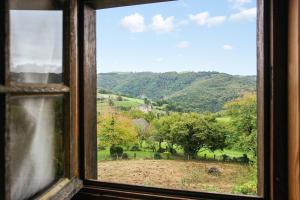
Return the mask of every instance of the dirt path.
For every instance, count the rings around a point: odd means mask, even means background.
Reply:
[[[138,185],[158,187],[177,189],[192,190],[200,191],[219,192],[231,193],[234,186],[241,182],[246,182],[248,177],[249,171],[248,167],[236,164],[213,163],[193,161],[158,160],[131,160],[127,161],[121,160],[123,161],[103,161],[98,163],[98,179],[102,181]],[[220,176],[208,175],[207,170],[212,167],[217,167],[221,172]]]

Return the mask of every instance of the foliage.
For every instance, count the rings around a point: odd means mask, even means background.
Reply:
[[[118,113],[105,113],[103,114],[98,116],[98,135],[99,139],[104,146],[108,146],[115,145],[123,146],[127,148],[136,143],[138,138],[138,133],[136,127],[133,123],[131,119],[125,116]]]
[[[172,113],[169,115],[167,115],[153,121],[151,125],[151,137],[159,143],[159,149],[161,149],[161,143],[165,141],[168,144],[170,152],[172,153],[173,145],[175,144],[182,147],[185,155],[191,157],[195,158],[197,154],[200,149],[206,148],[212,151],[219,149],[223,149],[225,146],[225,140],[226,136],[224,128],[219,124],[215,117],[208,114],[204,115],[200,115],[195,113],[186,113],[182,114],[176,113]]]
[[[123,153],[123,148],[119,146],[113,145],[110,147],[110,153],[111,157],[121,157]]]
[[[129,159],[129,157],[127,153],[123,153],[122,155],[122,159],[127,160]]]
[[[257,193],[257,185],[256,181],[251,181],[244,183],[240,185],[235,186],[233,190],[234,193],[236,193],[248,195],[256,195]]]
[[[117,101],[123,101],[123,100],[122,96],[118,95],[117,97]]]
[[[154,154],[154,159],[162,159],[162,155],[161,157],[160,153],[156,152]]]
[[[253,93],[245,93],[242,97],[232,101],[225,104],[224,109],[226,110],[226,114],[232,118],[230,128],[231,135],[227,138],[231,139],[228,141],[233,147],[246,152],[250,152],[255,155],[257,150],[257,122],[256,99],[256,95]]]
[[[235,76],[227,74],[215,72],[187,72],[183,73],[171,72],[162,73],[142,72],[140,73],[104,73],[98,74],[98,88],[134,97],[138,97],[147,96],[147,104],[150,100],[157,101],[157,105],[161,106],[165,104],[168,111],[201,112],[209,111],[212,112],[216,112],[221,110],[226,102],[238,98],[242,92],[247,91],[251,92],[256,90],[256,76]]]
[[[136,144],[132,146],[130,150],[131,151],[141,151],[140,147],[138,147],[140,146]]]

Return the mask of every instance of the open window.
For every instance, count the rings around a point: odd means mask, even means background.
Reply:
[[[1,84],[0,88],[1,98],[1,110],[1,145],[5,153],[4,162],[6,166],[2,166],[4,177],[4,195],[3,199],[49,198],[57,195],[52,191],[65,187],[70,183],[74,173],[71,168],[71,158],[74,154],[69,152],[73,147],[71,142],[74,136],[74,129],[75,121],[70,112],[74,112],[73,102],[77,102],[75,97],[71,101],[74,80],[71,74],[76,69],[71,67],[68,57],[69,53],[68,40],[69,29],[68,20],[68,8],[65,1],[53,1],[49,0],[35,1],[20,1],[16,0],[3,2],[2,18],[5,22],[5,33],[2,45],[6,50],[1,61]]]
[[[270,75],[264,61],[263,42],[263,35],[257,33],[263,32],[264,1],[259,1],[249,5],[249,9],[233,8],[240,5],[234,4],[230,14],[223,17],[220,13],[210,16],[208,12],[199,12],[207,9],[207,3],[190,1],[148,2],[153,4],[134,6],[137,2],[128,3],[122,1],[113,3],[103,2],[94,3],[87,1],[82,7],[83,20],[81,26],[86,28],[82,35],[83,49],[82,53],[84,100],[90,102],[81,104],[85,112],[83,128],[86,132],[85,139],[85,157],[84,164],[87,183],[92,185],[117,189],[129,188],[133,191],[159,192],[166,194],[186,195],[192,197],[209,196],[219,198],[234,198],[234,195],[245,195],[258,196],[246,198],[260,199],[267,194],[268,174],[264,172],[268,165],[268,142],[264,139],[268,136],[269,110],[268,95],[271,89],[266,85]],[[252,21],[251,29],[244,25],[245,35],[240,31],[236,39],[249,38],[245,46],[251,58],[247,64],[252,65],[253,76],[230,76],[229,80],[238,79],[232,91],[227,93],[234,96],[226,97],[220,93],[232,86],[226,84],[227,75],[213,72],[185,73],[177,73],[173,71],[185,71],[179,65],[201,57],[201,60],[212,58],[203,52],[209,45],[217,45],[217,41],[206,38],[207,46],[200,46],[199,39],[190,43],[186,40],[193,39],[195,33],[191,30],[190,23],[203,29],[221,26],[227,20],[233,22]],[[210,131],[214,125],[225,132],[224,121],[231,108],[236,109],[241,115],[245,114],[245,120],[251,133],[244,134],[250,138],[237,139],[252,142],[252,153],[241,151],[234,155],[227,155],[229,151],[220,146],[216,147],[217,141],[228,142],[213,137],[218,129],[211,130],[213,143],[210,147],[208,141],[201,143],[194,154],[188,151],[192,141],[184,142],[180,135],[184,135],[184,121],[190,117],[194,119],[199,117],[199,121],[195,122],[195,126],[200,124],[202,118]],[[225,174],[246,160],[254,164],[256,171],[252,174],[248,171],[241,175],[242,168],[238,169],[226,184],[226,190],[212,181],[223,172]],[[186,49],[191,45],[195,48],[193,54],[200,52],[206,56],[182,58],[171,50],[167,50],[166,44],[170,45],[171,39],[173,43],[173,48]],[[214,82],[212,88],[220,89],[218,93],[219,99],[210,99],[206,96],[199,97],[204,93],[210,95],[208,88],[202,89],[210,81]],[[163,57],[154,54],[158,52],[168,54],[169,60],[174,59],[168,74],[162,65]],[[218,46],[228,51],[233,50],[233,46],[224,42]],[[243,117],[237,116],[237,121],[232,120],[233,132],[237,132],[238,121]],[[203,79],[204,86],[196,85],[198,75]],[[189,75],[196,79],[194,83],[187,83]],[[144,32],[152,32],[154,39],[148,34],[138,37]],[[240,177],[246,178],[249,174],[251,178],[242,183]],[[182,31],[187,25],[191,35]],[[174,42],[170,37],[173,30],[176,36]],[[179,172],[178,166],[185,168],[185,173]],[[216,176],[209,174],[211,170],[216,170]],[[221,31],[209,34],[223,35]],[[169,170],[175,174],[166,177]],[[198,90],[188,94],[184,93],[194,89]],[[190,7],[190,13],[182,7]],[[212,110],[206,105],[213,103]],[[170,182],[159,183],[159,179]],[[198,68],[187,70],[202,71]],[[154,73],[155,69],[163,73]],[[163,163],[161,158],[170,163]],[[196,98],[190,95],[199,94]],[[158,37],[166,37],[159,41]],[[202,105],[206,99],[208,104]],[[201,153],[206,147],[208,151]],[[226,168],[230,163],[234,166]],[[186,166],[193,164],[197,167]],[[203,8],[196,4],[203,4]],[[184,36],[184,40],[177,39]],[[210,71],[217,71],[211,67]],[[235,137],[229,133],[228,137]],[[238,17],[243,14],[242,20]],[[175,40],[180,40],[175,44]],[[221,98],[224,102],[220,103]],[[161,136],[165,133],[166,137]]]
[[[136,96],[114,89],[115,94],[110,94],[112,102],[102,93],[111,88],[97,88],[97,64],[101,73],[101,60],[102,52],[97,49],[97,40],[101,42],[106,30],[98,37],[97,22],[109,16],[97,18],[97,12],[116,12],[108,17],[117,17],[119,9],[132,9],[134,5],[155,9],[163,5],[177,5],[188,6],[185,1],[153,0],[45,0],[38,1],[30,0],[2,0],[0,4],[0,157],[0,199],[10,200],[26,198],[61,199],[157,199],[250,199],[263,200],[284,199],[299,194],[299,180],[296,180],[299,166],[298,160],[299,137],[295,132],[299,128],[296,122],[299,116],[295,105],[299,106],[294,93],[299,90],[297,71],[299,63],[295,64],[297,56],[293,54],[298,48],[298,27],[296,23],[299,10],[296,0],[284,1],[274,0],[270,1],[258,0],[256,4],[257,18],[256,41],[257,80],[256,84],[257,100],[257,188],[256,195],[248,196],[240,194],[226,194],[208,189],[199,189],[168,187],[161,185],[133,184],[127,181],[103,179],[98,171],[97,158],[116,159],[121,162],[120,157],[127,157],[123,154],[119,155],[117,150],[111,155],[103,156],[103,147],[97,146],[102,140],[97,138],[97,115],[97,100],[101,110],[101,102],[116,107],[122,102],[121,111],[130,100],[146,105],[139,108],[147,112],[152,105],[158,111],[157,100],[152,97],[142,98],[141,93]],[[185,18],[197,20],[198,25],[213,26],[223,18],[213,18],[224,14],[198,15],[200,10]],[[137,17],[137,21],[141,26],[135,26],[130,29],[139,32],[147,29],[153,31],[151,16],[144,18],[144,27],[140,16],[131,12],[120,15],[127,18]],[[161,22],[171,22],[174,18],[164,19],[173,15],[167,6],[164,8],[165,16],[156,16],[158,29],[162,31]],[[226,161],[228,155],[222,157],[215,153],[208,152],[198,155],[202,159],[210,157]],[[181,38],[173,47],[198,46]],[[131,161],[140,156],[137,151],[125,152]],[[245,17],[254,13],[245,11],[245,7],[235,8]],[[172,158],[170,152],[160,153],[156,157]],[[219,47],[230,50],[232,45],[227,41]],[[136,118],[135,122],[142,125],[150,122]],[[169,145],[165,138],[161,147],[165,151]],[[175,149],[180,155],[183,144],[177,144]],[[172,111],[175,107],[168,102],[164,106]],[[133,144],[127,149],[144,147]],[[184,27],[187,22],[182,21],[176,25]],[[155,56],[156,62],[161,62],[163,58]],[[155,161],[154,153],[150,153],[151,161]],[[110,150],[111,144],[104,147],[106,152]],[[219,1],[212,6],[217,7],[222,5]],[[161,45],[153,42],[161,52]],[[123,26],[132,26],[125,20]],[[251,1],[225,1],[230,3]],[[103,79],[100,75],[99,82],[100,87]],[[189,159],[191,154],[187,153],[185,159]],[[227,16],[235,13],[232,9]],[[97,61],[97,52],[101,54]],[[157,93],[161,95],[162,91],[158,89]],[[202,4],[204,1],[193,0]],[[109,76],[108,81],[114,80]],[[117,27],[122,28],[122,23]]]

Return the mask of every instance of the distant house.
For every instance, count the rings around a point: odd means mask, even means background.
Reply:
[[[143,105],[139,105],[138,108],[140,110],[145,113],[147,113],[151,111],[152,109],[151,105],[141,104]]]

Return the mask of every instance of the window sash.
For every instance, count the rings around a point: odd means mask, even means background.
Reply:
[[[173,0],[138,0],[130,1],[126,0],[110,1],[98,1],[84,0],[80,7],[80,16],[81,23],[79,29],[85,32],[79,38],[82,45],[80,68],[84,73],[80,75],[84,83],[80,86],[82,102],[89,102],[89,104],[79,104],[84,114],[81,121],[83,122],[81,130],[84,140],[82,144],[84,148],[82,164],[86,167],[82,169],[84,175],[83,179],[86,187],[92,186],[125,190],[156,193],[159,191],[163,194],[169,195],[174,194],[182,194],[191,197],[196,196],[205,198],[222,199],[231,199],[242,198],[238,196],[221,194],[211,194],[203,192],[191,192],[175,190],[126,185],[96,181],[97,177],[97,156],[94,154],[96,145],[95,141],[97,141],[95,123],[96,125],[96,102],[95,104],[96,94],[93,93],[96,87],[96,79],[93,74],[96,72],[96,65],[93,61],[96,59],[95,50],[95,29],[94,25],[95,17],[95,9],[100,9],[150,3],[171,1]],[[258,134],[258,146],[259,150],[258,157],[258,197],[243,197],[243,199],[268,199],[270,192],[270,174],[268,173],[270,169],[270,154],[269,150],[270,144],[270,120],[271,116],[269,115],[271,103],[270,95],[271,91],[270,75],[271,73],[269,66],[269,35],[268,20],[270,5],[269,1],[258,0],[257,4],[258,8],[257,40],[258,80],[257,86],[258,98]],[[94,119],[89,118],[93,115]],[[87,115],[89,120],[86,119]],[[92,61],[94,63],[88,63]],[[83,127],[89,127],[87,129]]]

